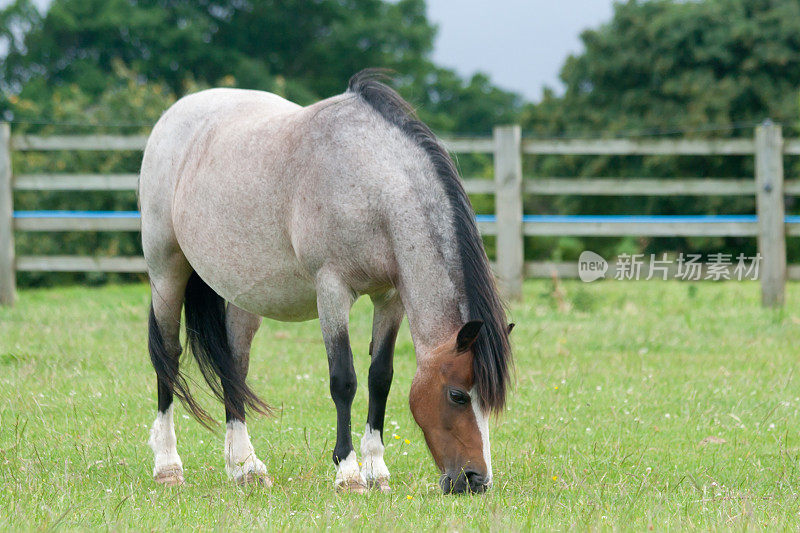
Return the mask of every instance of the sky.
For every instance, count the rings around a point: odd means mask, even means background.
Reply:
[[[433,57],[438,64],[452,68],[467,78],[477,71],[487,73],[496,85],[517,92],[532,101],[538,101],[546,85],[561,93],[564,89],[557,75],[567,56],[581,51],[580,34],[583,29],[596,27],[611,19],[614,0],[427,0],[429,19],[439,27]],[[50,0],[34,0],[39,7],[49,6]],[[11,0],[0,0],[0,7],[7,5]]]
[[[540,100],[543,88],[548,86],[561,93],[564,89],[557,75],[567,56],[582,51],[579,35],[583,29],[594,28],[611,19],[614,0],[427,0],[429,19],[439,26],[433,57],[438,64],[454,69],[463,76],[470,76],[477,71],[486,72],[497,86],[517,92],[532,101]]]

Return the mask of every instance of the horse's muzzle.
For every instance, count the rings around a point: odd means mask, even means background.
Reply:
[[[490,481],[483,475],[474,471],[462,471],[443,474],[440,480],[440,486],[445,494],[482,493],[486,491],[491,485]]]

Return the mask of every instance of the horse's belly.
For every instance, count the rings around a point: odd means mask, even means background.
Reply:
[[[289,276],[277,276],[269,280],[264,280],[254,285],[248,290],[237,293],[226,299],[246,311],[265,317],[282,321],[303,321],[317,318],[317,309],[316,294],[313,285],[303,282],[296,282],[290,274]]]
[[[193,265],[198,274],[219,294],[226,300],[247,311],[268,318],[284,321],[302,321],[317,318],[316,292],[313,284],[304,277],[302,272],[292,268],[281,268],[273,263],[264,266],[262,271],[253,268],[255,263],[239,269],[230,264],[226,265],[219,263],[210,267],[206,264]]]
[[[225,227],[232,228],[236,226],[219,217],[213,222],[206,221],[194,214],[176,219],[175,230],[181,249],[192,267],[211,288],[226,300],[249,312],[265,317],[283,321],[301,321],[317,318],[316,292],[312,276],[306,272],[291,249],[291,244],[285,241],[279,232],[265,231],[263,226],[248,233],[218,230]]]

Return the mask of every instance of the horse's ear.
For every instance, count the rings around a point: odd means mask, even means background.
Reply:
[[[474,320],[464,324],[458,334],[456,342],[456,348],[457,352],[464,352],[468,350],[475,341],[483,325],[483,321],[479,320]]]
[[[509,323],[507,327],[507,334],[510,335],[515,326],[515,323]]]

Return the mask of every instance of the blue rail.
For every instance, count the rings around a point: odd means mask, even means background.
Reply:
[[[523,223],[621,223],[696,223],[757,222],[757,215],[523,215]],[[13,211],[13,218],[57,218],[61,219],[78,218],[140,218],[139,211],[49,211]],[[476,215],[476,221],[488,223],[496,222],[496,215]],[[800,215],[787,215],[784,223],[791,224],[800,224]]]
[[[140,213],[136,211],[54,211],[13,211],[13,218],[140,218]]]
[[[577,224],[586,223],[617,223],[621,224],[632,223],[644,223],[648,224],[665,223],[695,223],[699,224],[710,223],[743,222],[750,222],[755,223],[758,219],[756,215],[524,215],[522,218],[524,223],[573,223]],[[496,215],[476,215],[476,221],[481,222],[496,222]],[[785,216],[785,223],[794,224],[800,223],[800,216],[794,215]]]

